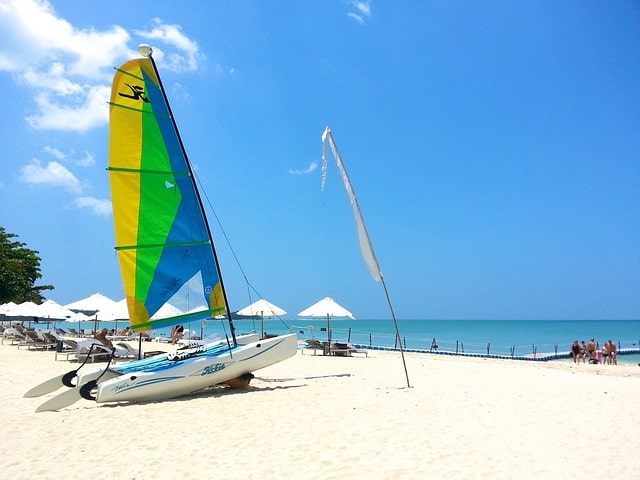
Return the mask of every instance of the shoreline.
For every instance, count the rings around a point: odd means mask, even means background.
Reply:
[[[58,412],[34,413],[35,408],[49,397],[22,399],[23,393],[43,380],[78,367],[76,363],[54,359],[54,353],[22,349],[0,344],[0,402],[4,412],[0,433],[8,441],[2,479],[55,479],[107,473],[115,479],[213,478],[334,479],[349,476],[368,479],[445,477],[450,478],[556,478],[582,471],[585,465],[597,473],[609,471],[626,478],[640,477],[638,399],[640,395],[640,370],[637,366],[577,365],[567,362],[517,362],[486,358],[405,353],[411,388],[407,388],[400,353],[370,350],[368,356],[335,357],[301,354],[259,371],[247,390],[213,389],[168,401],[131,404],[97,404],[84,400]],[[591,443],[587,433],[606,430],[611,441]],[[143,350],[171,349],[172,345],[143,341]]]
[[[572,359],[570,351],[555,352],[551,352],[522,355],[487,354],[479,353],[469,353],[441,350],[434,351],[421,349],[404,349],[404,353],[409,353],[463,357],[487,358],[516,361],[538,361],[542,362],[566,359]],[[392,347],[369,346],[362,344],[353,344],[354,347],[377,351],[392,352],[400,353],[399,349]],[[640,349],[634,348],[626,348],[618,350],[617,355],[623,357],[627,355],[640,355]]]

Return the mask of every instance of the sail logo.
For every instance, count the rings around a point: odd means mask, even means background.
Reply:
[[[200,376],[204,376],[209,375],[224,369],[225,365],[222,363],[217,363],[219,364],[210,365],[204,368]]]
[[[138,85],[133,86],[127,83],[124,84],[131,89],[131,94],[127,93],[117,92],[120,96],[134,100],[141,100],[146,103],[149,103],[149,99],[144,95],[144,88],[141,86],[136,86]]]

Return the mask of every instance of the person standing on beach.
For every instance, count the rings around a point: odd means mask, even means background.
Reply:
[[[609,364],[616,365],[617,365],[617,348],[615,344],[610,340],[608,341],[609,359]]]
[[[609,347],[608,342],[605,342],[603,346],[601,351],[602,353],[602,363],[605,364],[609,364]]]
[[[184,333],[184,328],[182,324],[178,324],[173,327],[171,333],[171,343],[174,344],[178,343],[178,341],[183,338],[182,337]]]
[[[594,338],[591,338],[588,344],[587,345],[587,350],[589,357],[590,361],[595,358],[596,346],[596,344]]]
[[[575,340],[573,344],[571,346],[571,354],[573,357],[574,363],[577,363],[580,353],[580,345],[578,341],[579,340]]]
[[[580,347],[580,358],[581,358],[583,363],[587,362],[586,361],[587,351],[587,346],[585,343],[585,341],[582,341]]]

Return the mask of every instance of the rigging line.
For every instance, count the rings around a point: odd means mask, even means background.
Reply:
[[[227,244],[230,249],[233,256],[247,284],[250,285],[250,283],[245,272],[240,263],[235,251],[232,246],[229,238],[209,198],[207,193],[198,177],[194,171],[193,177],[198,184],[200,192],[204,197],[218,225]]]
[[[206,190],[204,187],[197,174],[193,171],[193,177],[197,183],[202,196],[203,196],[213,215],[232,254],[237,265],[240,270],[248,289],[252,289],[259,298],[264,298],[249,280],[230,241],[230,240],[210,200]],[[276,315],[280,321],[287,329],[290,328],[279,315]],[[251,296],[249,292],[249,300]],[[254,303],[250,301],[249,303]]]

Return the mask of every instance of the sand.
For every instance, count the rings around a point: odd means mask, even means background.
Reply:
[[[540,363],[417,354],[405,354],[412,387],[408,389],[399,353],[370,352],[368,357],[327,357],[302,354],[258,372],[248,390],[215,389],[175,400],[142,404],[100,405],[84,400],[58,412],[33,413],[36,407],[49,397],[22,399],[25,391],[48,378],[75,368],[73,363],[54,359],[53,352],[31,351],[0,345],[0,433],[3,443],[0,479],[29,479],[107,478],[118,479],[345,479],[414,479],[435,478],[460,479],[546,479],[588,475],[640,479],[640,366],[575,365],[569,362]],[[144,343],[145,350],[157,350],[158,343]]]

